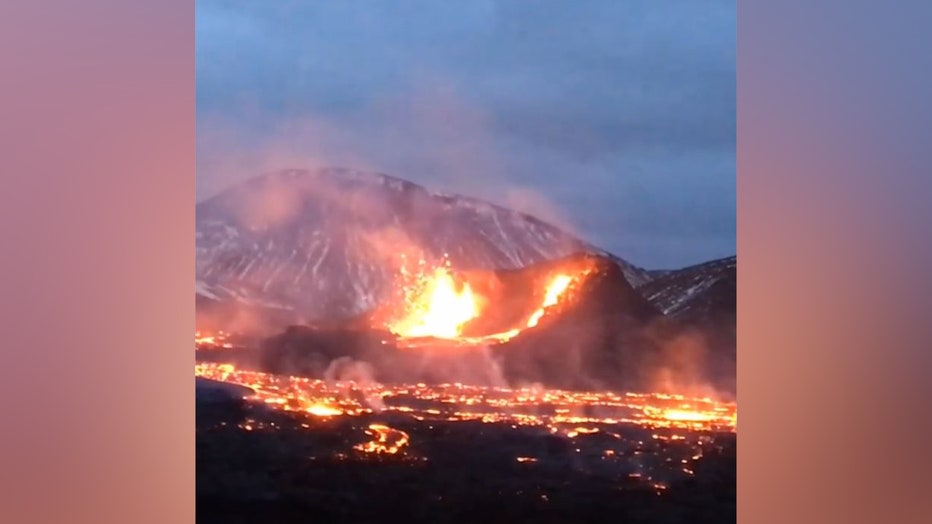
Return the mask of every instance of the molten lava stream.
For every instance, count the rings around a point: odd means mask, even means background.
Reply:
[[[229,349],[233,347],[233,344],[228,341],[228,334],[221,330],[214,334],[205,334],[200,331],[195,331],[195,349],[208,348],[215,349],[220,348]]]
[[[583,271],[574,276],[563,274],[556,275],[546,287],[542,303],[529,316],[523,325],[498,333],[469,337],[463,336],[464,326],[482,315],[480,304],[489,302],[479,298],[467,281],[459,286],[447,266],[443,266],[404,289],[405,301],[404,313],[400,318],[388,323],[388,329],[402,339],[428,338],[454,340],[468,344],[476,345],[493,342],[498,343],[505,342],[516,336],[524,329],[536,327],[548,309],[558,304],[573,282],[587,275],[589,271]]]
[[[276,375],[239,369],[229,364],[200,363],[195,365],[195,376],[246,386],[255,392],[249,399],[277,409],[321,417],[365,415],[381,409],[405,414],[417,420],[475,420],[525,425],[550,426],[570,426],[569,430],[584,435],[601,426],[629,424],[653,428],[708,432],[736,432],[737,404],[715,401],[711,399],[656,394],[493,388],[460,384],[373,385],[359,386],[354,384]],[[386,438],[385,445],[398,447],[407,440],[398,435]],[[363,399],[377,399],[378,406],[367,405]],[[350,390],[356,390],[363,395],[346,395]],[[541,414],[541,406],[547,406],[547,414]]]
[[[361,444],[355,446],[354,449],[365,453],[388,454],[396,454],[410,442],[409,435],[403,431],[398,430],[382,424],[371,424],[366,433],[374,437],[371,441]]]
[[[538,323],[540,319],[544,314],[546,309],[557,304],[561,296],[567,289],[574,279],[570,276],[561,274],[557,276],[547,288],[543,305],[539,309],[535,311],[527,322],[527,327],[535,327]]]
[[[407,337],[428,337],[452,339],[460,336],[464,325],[469,321],[477,317],[479,313],[477,302],[468,283],[464,284],[459,292],[452,275],[445,268],[438,268],[433,272],[433,276],[424,284],[424,288],[409,304],[407,316],[398,322],[391,325],[390,329],[395,333]]]

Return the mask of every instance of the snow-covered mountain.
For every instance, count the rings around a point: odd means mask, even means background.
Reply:
[[[641,285],[637,290],[658,309],[669,317],[687,320],[701,320],[711,315],[734,314],[736,307],[736,256],[703,263],[678,270],[659,273],[651,280]]]
[[[404,255],[409,265],[420,258],[437,259],[446,254],[455,267],[465,269],[515,269],[581,252],[608,256],[617,263],[632,286],[644,285],[651,278],[648,272],[599,249],[537,218],[469,197],[435,193],[413,183],[382,174],[335,168],[316,170],[282,170],[258,176],[196,205],[196,293],[201,300],[244,303],[250,306],[286,310],[307,321],[355,315],[375,307],[386,294]]]

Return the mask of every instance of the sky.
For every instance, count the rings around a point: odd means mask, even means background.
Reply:
[[[735,254],[736,237],[736,66],[736,9],[734,0],[609,0],[333,1],[313,0],[276,2],[196,0],[197,201],[246,179],[274,169],[337,166],[388,173],[442,192],[466,194],[536,215],[644,268],[675,268]]]

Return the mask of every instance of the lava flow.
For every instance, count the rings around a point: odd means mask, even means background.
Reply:
[[[229,342],[229,335],[222,330],[214,334],[209,334],[198,331],[195,332],[195,349],[208,348],[223,348],[228,349],[233,347],[233,344]]]
[[[195,367],[195,376],[246,386],[254,391],[250,399],[279,409],[323,417],[371,414],[382,411],[405,414],[417,420],[475,421],[548,427],[553,432],[588,434],[599,428],[607,430],[622,424],[632,424],[643,427],[705,432],[735,432],[737,424],[736,404],[716,401],[709,398],[691,398],[680,395],[606,392],[582,392],[551,389],[520,389],[494,388],[456,384],[429,385],[425,384],[407,385],[356,384],[349,382],[330,382],[302,377],[275,375],[255,371],[239,370],[230,364],[198,363]],[[399,437],[388,437],[387,442],[400,443]]]
[[[409,435],[403,431],[397,430],[382,424],[371,424],[366,432],[374,437],[372,441],[357,445],[354,449],[365,453],[388,454],[396,454],[409,443]]]
[[[440,267],[434,270],[431,277],[422,282],[419,288],[408,292],[408,310],[405,316],[390,326],[390,330],[397,335],[408,337],[430,337],[452,339],[461,335],[463,325],[478,316],[479,309],[475,296],[467,282],[458,290],[454,279],[448,269]]]
[[[413,274],[402,269],[403,304],[402,311],[386,323],[389,330],[401,339],[431,338],[457,341],[468,344],[500,343],[508,341],[525,329],[535,327],[549,310],[559,304],[573,283],[579,282],[591,271],[587,268],[552,276],[545,287],[541,303],[514,327],[499,332],[477,336],[464,336],[464,328],[471,322],[480,318],[491,300],[477,292],[468,281],[457,282],[448,260],[427,272],[422,261],[420,271]]]

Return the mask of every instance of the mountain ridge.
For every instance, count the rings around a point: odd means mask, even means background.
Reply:
[[[737,257],[731,256],[688,266],[682,269],[667,271],[638,287],[638,291],[665,315],[675,318],[685,318],[701,316],[713,309],[721,311],[730,309],[733,314],[735,306],[736,273]]]

